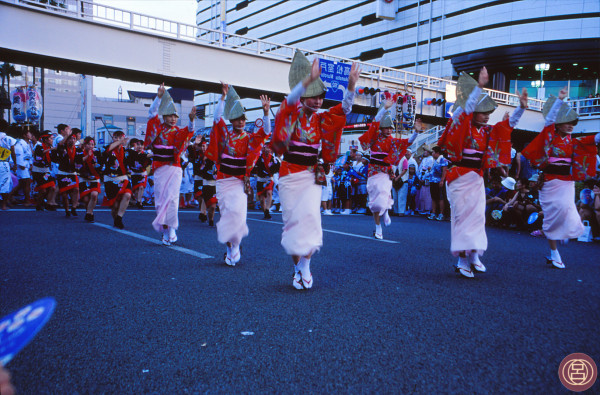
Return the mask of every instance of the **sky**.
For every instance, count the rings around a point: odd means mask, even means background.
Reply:
[[[196,0],[95,0],[95,3],[145,14],[188,24],[195,25],[195,17],[197,8],[197,4]],[[127,90],[134,90],[152,92],[157,89],[157,85],[150,85],[99,77],[93,77],[93,83],[94,87],[93,94],[99,97],[103,97],[118,98],[118,89],[121,85],[123,92],[123,97],[127,98]]]

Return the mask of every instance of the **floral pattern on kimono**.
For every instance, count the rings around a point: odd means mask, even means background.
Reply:
[[[271,144],[274,152],[278,155],[282,155],[289,150],[290,140],[312,145],[321,143],[321,153],[323,160],[327,163],[333,163],[337,158],[341,141],[342,132],[346,122],[346,116],[342,109],[342,104],[338,104],[327,111],[313,114],[309,117],[302,108],[300,101],[295,105],[288,104],[284,99],[276,115],[273,137]],[[314,171],[315,166],[306,166],[289,163],[284,160],[280,170],[280,176],[307,170]]]
[[[549,157],[560,158],[571,158],[571,175],[565,175],[545,174],[546,179],[554,179],[580,181],[588,177],[594,177],[596,172],[596,160],[597,150],[594,138],[594,135],[577,138],[574,138],[568,135],[563,138],[555,131],[555,123],[545,127],[535,139],[522,151],[522,155],[530,161],[533,166],[538,167],[542,170],[549,164]]]
[[[380,122],[372,122],[368,130],[359,137],[359,141],[363,150],[369,149],[373,152],[381,152],[389,154],[385,157],[384,161],[389,164],[388,166],[383,166],[375,164],[369,164],[368,177],[372,176],[379,173],[388,173],[391,165],[397,165],[405,154],[407,149],[410,144],[408,139],[395,138],[391,136],[385,137],[379,131]]]
[[[144,143],[145,148],[151,147],[153,145],[174,146],[174,162],[170,163],[158,161],[153,161],[152,169],[154,170],[159,167],[167,164],[179,167],[181,167],[180,161],[180,157],[183,151],[187,148],[187,144],[194,134],[193,130],[190,131],[188,127],[180,128],[176,126],[170,127],[160,121],[158,115],[150,119],[147,124],[146,136]]]
[[[223,154],[236,158],[246,158],[246,170],[245,175],[249,176],[257,161],[261,153],[264,144],[268,136],[262,127],[257,132],[251,133],[243,131],[239,134],[229,130],[222,117],[219,121],[214,123],[210,136],[210,142],[206,152],[206,157],[214,162],[219,167]],[[217,173],[217,180],[234,176],[220,172]],[[235,176],[241,179],[245,176]]]

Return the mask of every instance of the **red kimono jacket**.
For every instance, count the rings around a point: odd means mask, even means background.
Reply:
[[[369,177],[378,173],[388,173],[391,165],[397,165],[405,154],[406,150],[409,145],[409,140],[396,138],[390,136],[384,137],[379,131],[380,122],[372,122],[368,130],[358,138],[364,150],[370,149],[371,155],[368,172]]]
[[[463,112],[457,121],[449,120],[445,130],[438,142],[439,146],[445,149],[448,155],[447,159],[455,163],[447,172],[446,179],[448,183],[469,172],[474,171],[483,176],[483,170],[511,164],[511,134],[513,129],[510,125],[508,119],[497,123],[493,126],[487,125],[477,129],[472,123],[473,113],[467,115]],[[482,157],[480,169],[462,166],[458,164],[463,160],[465,151],[470,152],[476,151]]]
[[[303,110],[299,101],[296,105],[289,105],[284,99],[276,115],[272,144],[273,150],[278,156],[290,152],[290,146],[310,154],[311,159],[320,146],[323,160],[328,163],[335,162],[338,156],[343,128],[346,123],[346,116],[343,111],[341,103],[322,113],[315,113],[309,118]],[[288,162],[284,156],[280,169],[280,177],[305,170],[314,171],[317,163],[306,165]]]
[[[256,133],[249,133],[245,132],[237,133],[228,130],[227,126],[222,118],[219,121],[214,123],[210,136],[210,142],[205,155],[209,159],[216,163],[218,167],[217,179],[221,179],[231,177],[236,177],[241,179],[249,175],[260,155],[264,144],[268,136],[262,127]]]
[[[154,170],[164,165],[169,165],[181,167],[180,160],[180,155],[186,148],[187,142],[192,138],[194,131],[190,131],[188,127],[182,128],[175,126],[171,128],[161,122],[158,115],[148,120],[146,135],[144,143],[145,148],[150,147],[154,153],[152,168]],[[161,152],[169,152],[168,159],[165,155],[164,159],[158,155],[156,155]],[[171,150],[173,153],[171,159]]]
[[[594,177],[596,172],[596,160],[597,150],[595,142],[594,135],[577,138],[573,138],[569,135],[562,137],[555,131],[555,123],[545,127],[535,139],[522,151],[522,155],[529,159],[533,166],[539,167],[542,171],[555,160],[561,160],[570,161],[570,174],[566,175],[562,175],[546,173],[545,180],[557,179],[568,181],[572,180],[577,181],[583,180],[588,177]]]

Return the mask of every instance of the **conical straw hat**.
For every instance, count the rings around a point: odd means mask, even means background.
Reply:
[[[296,49],[289,72],[288,79],[290,89],[292,89],[300,82],[310,75],[312,67],[310,62],[303,53]],[[311,83],[306,90],[302,97],[312,97],[321,95],[328,90],[320,77]]]
[[[452,109],[452,113],[459,107],[464,109],[469,96],[473,90],[477,85],[477,81],[463,71],[458,79],[456,91],[456,101]],[[482,93],[479,97],[474,112],[491,112],[495,110],[498,104],[486,93]]]
[[[162,97],[161,98],[161,102],[159,106],[159,115],[163,116],[166,115],[175,115],[179,117],[173,100],[168,91],[165,91]]]
[[[245,114],[245,110],[242,105],[239,96],[233,87],[233,86],[229,85],[229,87],[225,102],[224,117],[228,120],[236,119],[241,117]]]
[[[563,102],[558,112],[555,124],[567,123],[572,122],[578,119],[578,114],[568,104]],[[544,105],[542,109],[542,113],[545,119],[546,118],[557,98],[551,95]]]

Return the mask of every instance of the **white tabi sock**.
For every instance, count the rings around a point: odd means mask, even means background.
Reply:
[[[375,225],[376,229],[376,233],[381,234],[382,234],[382,228],[381,224],[377,225],[377,224]]]
[[[239,256],[240,250],[239,245],[232,245],[231,250],[231,257],[232,259]]]
[[[551,259],[557,262],[561,262],[562,264],[562,260],[560,255],[558,251],[559,250],[551,250],[550,255],[550,259]]]
[[[391,224],[391,220],[389,215],[388,210],[386,210],[383,216],[383,221],[385,226],[389,226]]]
[[[227,254],[228,258],[230,258],[231,260],[232,256],[232,248],[229,246],[227,246]]]
[[[476,252],[471,251],[468,256],[469,258],[469,263],[472,264],[481,264],[478,252],[474,251]]]
[[[465,256],[466,257],[461,257],[459,256],[458,266],[464,269],[469,270],[470,270],[469,258]]]
[[[301,257],[297,265],[297,269],[302,273],[304,277],[307,277],[310,273],[310,258],[302,257]]]

